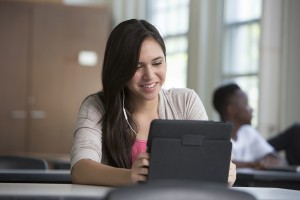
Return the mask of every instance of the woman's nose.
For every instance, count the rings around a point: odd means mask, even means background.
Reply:
[[[154,74],[154,69],[150,66],[146,66],[144,67],[143,78],[146,80],[151,79]]]

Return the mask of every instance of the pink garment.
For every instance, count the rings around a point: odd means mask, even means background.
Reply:
[[[132,163],[137,159],[140,153],[142,153],[146,152],[147,146],[147,140],[142,140],[136,139],[136,140],[132,148]]]

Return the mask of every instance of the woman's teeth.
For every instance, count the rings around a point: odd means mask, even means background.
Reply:
[[[153,88],[156,84],[157,83],[152,83],[154,84],[143,85],[143,87],[148,88]]]

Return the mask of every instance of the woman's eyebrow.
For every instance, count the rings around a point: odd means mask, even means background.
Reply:
[[[157,61],[155,60],[164,59],[162,58],[164,57],[160,56],[155,58],[151,61]]]
[[[164,58],[163,56],[158,56],[160,57],[157,57],[153,59],[152,60],[152,61],[156,61],[161,59],[165,59]],[[144,62],[140,61],[139,60],[138,64],[144,64]]]

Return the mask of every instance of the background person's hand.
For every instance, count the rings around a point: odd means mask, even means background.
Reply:
[[[131,182],[134,183],[141,182],[145,182],[147,179],[148,172],[149,166],[149,154],[147,153],[141,153],[135,161],[133,162],[131,170]]]
[[[284,159],[281,158],[277,155],[270,154],[266,156],[260,161],[259,162],[260,167],[261,165],[261,169],[266,169],[272,167],[277,167],[286,166],[287,164]]]

